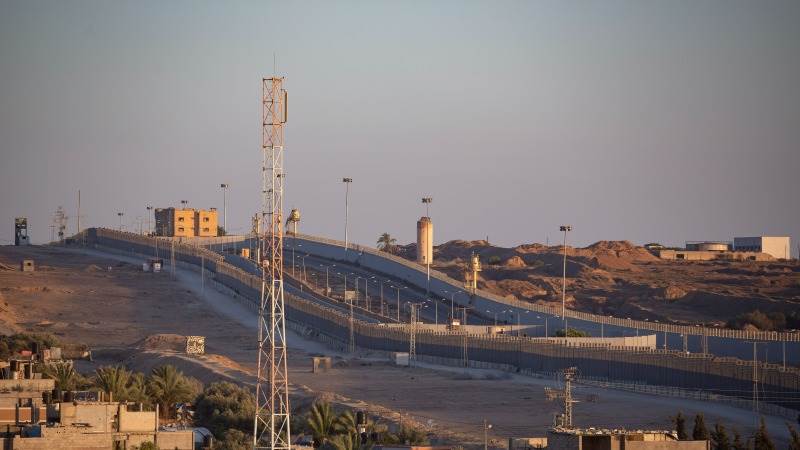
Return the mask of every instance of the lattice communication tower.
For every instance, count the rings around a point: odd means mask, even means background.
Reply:
[[[284,127],[287,117],[287,95],[283,87],[283,77],[262,78],[262,200],[260,246],[262,258],[262,283],[259,309],[258,356],[256,396],[253,443],[254,448],[276,450],[291,448],[284,296],[283,273],[283,230],[282,223],[283,189],[285,174],[283,169]]]

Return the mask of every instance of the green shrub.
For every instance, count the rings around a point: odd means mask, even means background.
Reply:
[[[234,429],[247,433],[252,433],[254,415],[255,411],[254,396],[249,390],[228,382],[216,382],[207,386],[195,401],[195,425],[207,427],[217,439],[221,439],[227,430]]]
[[[727,324],[729,328],[742,329],[749,324],[763,331],[781,331],[787,329],[787,318],[785,314],[781,312],[764,313],[759,310],[753,310],[753,311],[741,314],[733,319],[729,320]],[[790,316],[789,320],[794,325],[796,320],[794,311]]]
[[[557,330],[555,334],[556,337],[590,337],[591,335],[587,332],[579,330],[572,328],[568,328],[565,333],[564,329]]]
[[[0,360],[5,360],[14,354],[24,350],[32,350],[34,341],[38,344],[43,349],[59,345],[55,337],[49,334],[32,334],[20,333],[11,335],[0,335]]]

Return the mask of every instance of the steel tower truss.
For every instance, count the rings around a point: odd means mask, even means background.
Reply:
[[[258,359],[253,445],[255,449],[286,450],[291,449],[290,432],[290,416],[288,390],[288,380],[283,277],[283,237],[282,218],[284,173],[283,166],[284,132],[283,127],[286,121],[286,92],[283,88],[283,78],[262,78],[262,201],[261,224],[262,285],[259,308]]]

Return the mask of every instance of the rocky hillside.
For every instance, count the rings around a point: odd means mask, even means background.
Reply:
[[[782,325],[779,317],[775,321],[774,329],[800,327],[793,317],[800,321],[800,266],[795,262],[693,262],[661,260],[643,247],[624,241],[600,241],[584,248],[567,247],[567,301],[570,308],[594,313],[653,320],[724,325],[730,322],[740,327],[755,326],[742,318],[756,311],[787,318]],[[435,247],[434,268],[458,280],[464,280],[464,270],[472,253],[479,254],[483,267],[479,280],[479,287],[503,296],[529,302],[561,304],[563,246],[547,246],[535,243],[508,248],[494,246],[483,240],[471,241],[455,240]],[[415,258],[416,244],[397,247],[397,254],[411,260]],[[759,323],[758,328],[771,328],[769,324]]]

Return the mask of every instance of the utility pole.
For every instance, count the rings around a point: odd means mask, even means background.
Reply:
[[[400,289],[401,288],[397,287],[397,322],[400,322]]]
[[[341,180],[346,186],[345,209],[345,253],[347,252],[348,246],[348,238],[349,228],[348,224],[349,216],[349,185],[352,183],[353,179],[349,177],[346,177]]]
[[[349,352],[354,354],[355,350],[355,345],[354,322],[354,308],[353,301],[351,298],[349,301],[350,312],[349,319]]]
[[[409,367],[413,366],[414,362],[416,358],[416,350],[415,341],[416,335],[417,309],[419,305],[412,302],[409,304],[410,308],[410,317],[409,340]]]
[[[81,228],[81,193],[79,188],[78,193],[77,214],[77,228],[76,232],[80,234]]]
[[[464,333],[462,333],[461,338],[461,362],[465,367],[469,367],[469,356],[467,352],[469,348],[468,343],[468,336],[469,332],[467,330],[467,307],[465,306],[461,308],[461,324],[464,329]]]
[[[253,449],[291,450],[291,443],[286,333],[285,324],[283,245],[283,224],[282,220],[284,176],[283,163],[284,137],[284,127],[287,117],[287,95],[283,87],[283,77],[262,78],[262,205],[261,216],[264,230],[261,236],[262,278],[258,318],[258,344],[256,394],[253,441]]]
[[[566,282],[566,272],[567,250],[566,244],[567,240],[567,232],[571,231],[572,227],[569,225],[562,225],[559,230],[564,232],[564,237],[563,250],[564,254],[563,261],[563,274],[562,297],[562,317],[564,321],[566,321],[565,310],[565,304]],[[566,333],[566,326],[565,331]]]
[[[171,277],[174,281],[175,277],[175,247],[175,243],[174,238],[170,240],[171,244],[170,252],[171,266]]]
[[[757,345],[766,345],[766,342],[752,341],[748,342],[753,344],[753,355],[752,366],[753,364],[752,379],[753,384],[752,391],[752,406],[756,427],[758,426],[759,412],[759,398],[758,385],[759,381],[758,376],[758,368]]]

